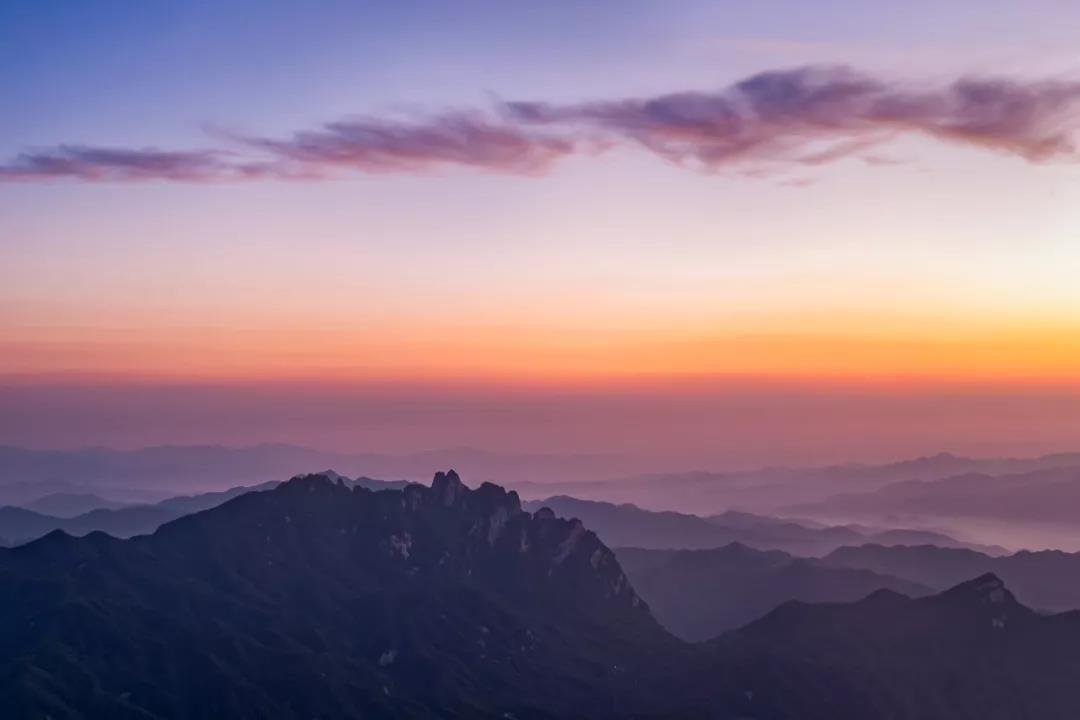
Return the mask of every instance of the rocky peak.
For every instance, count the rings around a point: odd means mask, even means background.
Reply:
[[[496,484],[486,482],[471,493],[470,501],[482,508],[493,510],[500,510],[509,515],[515,515],[522,512],[521,501],[516,491],[508,491]]]
[[[258,528],[242,541],[253,543],[253,553],[279,564],[286,560],[277,553],[310,555],[309,544],[322,556],[364,557],[382,573],[406,583],[463,581],[482,584],[513,599],[514,604],[547,612],[570,613],[605,620],[656,625],[647,609],[630,586],[614,554],[578,520],[558,519],[550,510],[533,515],[524,511],[518,494],[490,482],[470,490],[453,470],[435,473],[430,486],[411,484],[398,491],[343,487],[325,474],[298,476],[270,491],[198,516],[189,516],[187,523],[219,520],[235,527]],[[253,519],[240,521],[239,513],[250,513]]]
[[[333,472],[333,477],[327,473],[315,473],[295,476],[288,481],[281,484],[278,489],[285,493],[331,493],[344,488],[342,480]]]
[[[936,597],[939,602],[961,610],[965,613],[986,620],[989,616],[991,625],[997,629],[1003,629],[1009,624],[1010,619],[1026,615],[1030,612],[1020,604],[998,576],[992,573],[987,573],[974,579],[956,586]]]
[[[460,496],[467,492],[467,489],[456,472],[452,469],[446,472],[441,471],[436,473],[432,482],[431,489],[438,501],[447,506],[453,505]]]
[[[947,591],[943,596],[949,596],[955,599],[987,605],[1015,604],[1015,598],[998,576],[992,573],[985,573],[975,579],[962,583]]]

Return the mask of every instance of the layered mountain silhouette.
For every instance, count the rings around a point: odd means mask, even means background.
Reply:
[[[551,510],[523,511],[517,496],[489,483],[470,491],[453,472],[437,474],[432,485],[375,491],[320,476],[304,476],[167,523],[152,534],[123,540],[98,532],[77,539],[59,531],[26,545],[0,551],[0,706],[10,718],[605,718],[746,718],[799,720],[1073,718],[1080,712],[1080,624],[1075,614],[1042,617],[1016,603],[1000,581],[990,575],[933,598],[914,600],[884,590],[854,604],[785,604],[755,623],[706,643],[683,644],[661,628],[609,549],[578,521],[559,519]]]
[[[817,467],[767,467],[743,470],[678,472],[669,467],[667,472],[642,472],[618,478],[609,478],[598,473],[588,481],[551,483],[513,483],[525,498],[540,498],[562,494],[584,499],[632,503],[641,507],[710,515],[733,507],[765,514],[792,514],[792,508],[820,502],[841,494],[864,494],[891,485],[907,482],[928,482],[972,473],[987,476],[1012,475],[1080,467],[1080,453],[1062,453],[1029,458],[970,458],[947,453],[940,454],[881,464],[849,463]]]
[[[1075,717],[1080,710],[1080,652],[1074,647],[1080,628],[1080,612],[1045,617],[1019,604],[1000,579],[989,573],[932,597],[912,599],[884,589],[854,604],[786,603],[764,618],[710,643],[710,649],[729,662],[735,677],[759,711],[745,717],[778,717],[823,720],[830,718],[876,718],[986,720]],[[687,676],[687,693],[711,677],[706,673]]]
[[[426,480],[432,467],[455,466],[478,479],[496,479],[509,484],[528,500],[562,494],[587,499],[634,503],[641,507],[705,514],[718,513],[733,507],[768,514],[788,514],[792,504],[815,503],[840,494],[864,493],[905,481],[927,482],[970,473],[993,476],[1080,467],[1080,453],[1067,453],[1028,458],[967,458],[946,453],[883,464],[850,463],[819,467],[774,467],[714,472],[692,471],[655,459],[592,454],[580,455],[508,454],[463,447],[396,455],[376,453],[330,452],[284,444],[263,444],[246,447],[200,446],[162,446],[125,450],[98,448],[47,450],[0,446],[0,504],[23,505],[49,493],[89,493],[129,503],[151,503],[181,492],[208,491],[239,485],[251,485],[324,467],[333,467],[350,476],[364,475],[391,479]]]
[[[650,550],[634,548],[617,548],[617,557],[631,581],[661,623],[679,637],[693,641],[708,639],[757,619],[787,601],[834,602],[859,600],[879,589],[887,589],[913,596],[931,594],[930,588],[919,583],[859,568],[834,567],[812,559],[798,558],[777,550],[761,551],[733,542],[725,547],[708,550]]]
[[[744,513],[728,513],[707,517],[668,511],[662,512],[643,509],[634,505],[585,500],[564,496],[557,496],[544,500],[525,503],[528,510],[549,507],[559,516],[579,518],[611,547],[636,547],[656,549],[710,549],[736,542],[758,549],[777,549],[800,556],[822,556],[842,546],[866,543],[893,544],[933,544],[945,547],[974,548],[994,554],[1004,553],[1006,549],[994,546],[970,545],[943,534],[916,530],[883,530],[844,526],[807,525],[791,521]]]
[[[153,504],[139,504],[110,508],[98,508],[69,517],[52,515],[34,511],[31,507],[0,506],[0,545],[16,545],[41,537],[55,530],[61,530],[68,534],[80,536],[99,530],[120,539],[150,533],[165,523],[191,513],[209,509],[247,492],[269,489],[278,486],[277,480],[254,486],[241,486],[222,491],[170,498]],[[330,470],[321,474],[335,480],[341,478],[346,485],[380,489],[403,488],[406,482],[384,482],[368,478],[348,479]]]
[[[402,454],[359,452],[331,452],[278,442],[241,447],[210,445],[166,445],[124,450],[106,448],[36,449],[0,445],[0,504],[20,505],[48,493],[92,493],[129,502],[153,502],[182,492],[209,491],[240,485],[256,485],[273,478],[288,477],[318,468],[332,467],[349,476],[372,476],[390,479],[429,480],[432,467],[457,467],[480,479],[498,478],[521,483],[559,479],[578,481],[617,477],[642,464],[638,459],[592,454],[508,454],[467,447],[457,447]]]
[[[94,510],[103,509],[115,510],[130,504],[109,500],[92,493],[60,492],[45,495],[28,502],[21,503],[20,507],[42,514],[63,518],[71,518]]]
[[[7,717],[499,717],[520,712],[520,717],[577,715],[591,704],[607,705],[614,667],[627,658],[649,658],[641,649],[671,642],[626,580],[613,554],[579,523],[522,511],[517,496],[491,484],[469,491],[454,473],[438,474],[432,486],[375,492],[316,476],[298,478],[269,491],[247,493],[219,507],[166,524],[153,534],[120,541],[99,532],[77,539],[58,531],[32,543],[0,553],[1,703]]]
[[[1080,526],[1080,520],[1074,509],[1080,501],[1080,468],[1074,464],[1020,473],[993,475],[981,472],[971,472],[930,480],[912,480],[889,484],[869,492],[848,492],[812,502],[794,505],[791,511],[831,517],[858,517],[869,518],[903,516],[938,518],[976,518],[1006,522],[1051,523],[1067,526]]]
[[[1042,610],[1061,611],[1080,609],[1080,553],[1069,553],[1053,550],[1023,551],[1007,556],[993,557],[970,550],[942,548],[933,546],[897,546],[891,547],[869,544],[864,546],[839,548],[825,558],[824,562],[835,567],[865,569],[910,580],[938,590],[945,589],[976,575],[991,572],[1003,579],[1025,604]]]

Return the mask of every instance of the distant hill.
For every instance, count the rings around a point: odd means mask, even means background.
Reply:
[[[52,493],[22,504],[19,506],[38,513],[64,518],[70,518],[93,510],[102,509],[114,510],[124,507],[125,503],[108,500],[92,493]]]
[[[761,617],[785,601],[834,602],[858,600],[882,588],[914,596],[930,594],[932,590],[924,585],[867,570],[825,565],[818,561],[795,557],[778,550],[761,551],[736,543],[709,550],[649,550],[633,548],[616,548],[616,555],[632,583],[661,623],[679,637],[692,641],[709,639]]]
[[[583,499],[635,504],[641,507],[704,515],[718,513],[734,508],[763,514],[792,514],[792,508],[842,494],[871,492],[888,485],[908,481],[927,482],[967,473],[977,473],[991,476],[1080,467],[1080,453],[1063,453],[1031,458],[973,458],[942,453],[935,455],[881,464],[851,463],[818,467],[768,467],[742,470],[641,472],[618,478],[595,477],[582,482],[558,482],[512,483],[525,498],[534,499],[555,495],[568,495]]]
[[[151,533],[163,524],[188,514],[212,508],[247,492],[271,489],[281,483],[273,481],[254,486],[242,486],[223,491],[170,498],[155,504],[122,506],[116,509],[99,508],[71,517],[59,517],[12,506],[0,507],[0,544],[7,545],[19,544],[41,537],[54,530],[61,530],[72,535],[81,536],[98,530],[118,538],[124,538]],[[399,489],[405,486],[404,481],[386,482],[365,478],[349,479],[327,470],[325,475],[335,480],[340,479],[349,487],[364,487],[374,489]]]
[[[630,504],[617,504],[558,496],[526,503],[525,508],[533,510],[548,506],[560,517],[579,518],[608,544],[615,547],[636,547],[656,549],[710,549],[736,542],[758,549],[778,549],[800,556],[811,557],[824,555],[841,546],[869,542],[891,543],[929,540],[947,547],[972,547],[948,536],[918,531],[872,531],[867,533],[848,527],[808,527],[795,522],[742,513],[705,518],[685,513],[649,511]],[[994,553],[1006,553],[1006,549],[993,546],[973,546]]]
[[[1080,515],[1074,511],[1080,503],[1080,467],[1068,466],[999,476],[971,472],[928,481],[916,480],[890,484],[872,492],[849,493],[832,496],[822,500],[792,506],[789,511],[827,517],[859,517],[872,518],[906,516],[932,518],[977,518],[1008,522],[1030,522],[1080,526]]]
[[[216,491],[233,486],[249,486],[330,466],[347,475],[425,481],[436,467],[455,466],[473,478],[500,482],[518,491],[525,500],[562,495],[706,515],[736,508],[764,514],[789,514],[789,506],[817,502],[839,494],[864,493],[902,481],[930,481],[967,473],[979,473],[992,476],[1080,466],[1080,454],[1059,454],[1033,458],[966,458],[946,453],[883,464],[852,463],[818,467],[779,467],[710,471],[668,466],[659,461],[612,454],[516,454],[461,447],[397,454],[326,451],[284,444],[263,444],[244,447],[204,446],[159,446],[128,450],[97,448],[46,450],[0,446],[0,504],[22,505],[51,493],[91,493],[119,501],[146,504],[181,493]]]
[[[933,546],[891,547],[871,545],[838,548],[823,560],[834,567],[861,568],[908,579],[938,590],[950,587],[975,575],[991,572],[1002,578],[1026,605],[1044,610],[1059,611],[1080,609],[1080,553],[1068,553],[1052,550],[1034,552],[1024,551],[1001,557],[992,557],[971,550],[942,548]]]
[[[62,530],[72,535],[83,535],[96,531],[104,532],[116,537],[128,537],[152,532],[162,524],[178,517],[174,512],[154,506],[136,506],[114,510],[96,510],[71,518],[58,518],[11,506],[0,507],[0,537],[5,537],[10,544],[20,544],[43,536],[55,530]]]
[[[203,446],[158,446],[129,450],[98,448],[43,450],[0,445],[0,504],[20,505],[46,494],[61,492],[93,493],[128,502],[152,502],[181,493],[208,492],[236,486],[249,486],[308,472],[315,468],[332,467],[351,477],[362,476],[419,481],[428,481],[434,468],[452,465],[461,468],[473,477],[510,482],[533,482],[557,478],[573,481],[615,477],[636,465],[633,460],[609,455],[556,455],[499,453],[464,447],[399,454],[334,452],[283,444],[263,444],[245,447]]]

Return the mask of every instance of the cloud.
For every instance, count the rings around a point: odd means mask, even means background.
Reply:
[[[458,113],[411,121],[364,118],[338,121],[282,139],[274,139],[215,133],[246,149],[246,153],[220,150],[175,151],[109,148],[69,145],[21,154],[8,164],[0,165],[0,180],[25,181],[67,178],[85,181],[165,180],[195,182],[216,182],[264,179],[297,180],[323,179],[347,171],[370,173],[421,173],[443,166],[464,166],[493,172],[524,175],[545,173],[557,159],[576,152],[577,141],[533,128],[493,121],[478,113]]]
[[[179,180],[192,182],[225,180],[230,176],[243,176],[243,167],[229,163],[220,151],[164,151],[152,149],[127,149],[92,147],[76,145],[62,145],[55,148],[21,154],[8,164],[0,165],[0,180],[17,181],[46,180],[56,178],[71,178],[86,181],[133,181],[155,179]]]
[[[542,134],[517,125],[493,122],[478,114],[458,113],[410,123],[372,118],[366,118],[328,123],[320,129],[300,132],[285,140],[242,138],[246,144],[267,152],[280,160],[317,171],[350,170],[365,172],[422,172],[439,166],[458,165],[505,173],[534,174],[545,172],[558,159],[575,152],[575,141],[554,135]]]
[[[156,180],[211,182],[266,179],[289,180],[323,179],[349,173],[423,173],[448,166],[506,174],[543,175],[563,158],[625,144],[643,148],[671,162],[709,172],[732,169],[740,176],[756,177],[778,169],[826,165],[853,156],[871,165],[883,165],[878,147],[901,135],[921,135],[941,142],[1008,154],[1033,163],[1080,160],[1076,137],[1080,127],[1080,82],[961,78],[945,85],[921,87],[887,81],[843,67],[805,67],[757,74],[713,92],[680,92],[649,97],[557,104],[542,102],[502,102],[492,112],[470,111],[407,119],[367,117],[340,120],[280,138],[228,135],[232,148],[189,151],[110,148],[69,145],[23,153],[0,167],[0,181],[22,182],[60,178],[88,181],[133,181]]]
[[[942,141],[1010,153],[1032,162],[1079,159],[1075,138],[1080,125],[1080,83],[964,78],[940,88],[925,90],[906,88],[841,67],[810,67],[758,74],[714,93],[688,92],[645,98],[563,105],[531,102],[506,103],[507,115],[525,124],[588,128],[636,143],[671,161],[713,171],[730,166],[776,163],[806,165],[820,165],[861,153],[903,134],[921,134]]]

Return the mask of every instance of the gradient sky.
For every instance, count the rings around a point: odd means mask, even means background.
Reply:
[[[1073,144],[1080,126],[1080,4],[1069,2],[690,2],[501,3],[49,2],[11,0],[0,5],[0,398],[0,442],[39,445],[285,440],[359,449],[422,448],[462,443],[533,450],[656,448],[713,463],[864,458],[943,450],[1030,452],[1080,447],[1080,160]],[[450,431],[435,421],[432,387],[464,401]],[[756,103],[730,138],[716,110]],[[199,410],[176,411],[177,386],[208,397]],[[321,426],[329,386],[351,401]],[[370,419],[405,405],[412,410],[385,424]],[[261,403],[272,396],[283,400],[271,424]],[[661,407],[687,408],[675,424]]]

